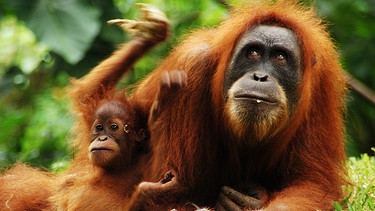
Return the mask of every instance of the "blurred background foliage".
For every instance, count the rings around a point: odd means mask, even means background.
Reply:
[[[32,1],[16,0],[0,0],[0,167],[19,161],[26,162],[35,166],[42,166],[56,170],[70,161],[71,155],[68,147],[69,131],[74,122],[69,112],[69,100],[65,95],[64,87],[68,84],[71,77],[80,77],[112,53],[119,44],[130,38],[117,27],[107,25],[105,21],[115,18],[135,19],[139,15],[135,6],[136,0],[115,0],[111,1],[91,0],[36,0]],[[375,18],[375,2],[371,0],[317,0],[313,3],[307,0],[306,4],[315,4],[318,12],[329,24],[329,28],[341,54],[343,67],[352,75],[368,87],[375,91]],[[195,28],[215,26],[228,16],[227,3],[234,4],[241,0],[193,0],[189,1],[163,0],[145,0],[141,2],[155,5],[165,12],[171,21],[173,31],[170,41],[155,48],[135,65],[136,70],[123,79],[123,85],[133,84],[158,65],[176,43],[183,39],[183,35]],[[375,106],[355,91],[351,91],[347,101],[348,105],[348,112],[346,116],[347,132],[347,150],[349,156],[358,156],[363,153],[373,154],[369,148],[375,145]]]

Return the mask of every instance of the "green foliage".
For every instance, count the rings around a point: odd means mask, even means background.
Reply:
[[[34,106],[34,113],[30,119],[26,128],[25,127],[24,135],[20,140],[20,155],[19,159],[22,161],[27,161],[32,163],[35,165],[47,165],[52,162],[63,157],[67,154],[66,140],[68,140],[67,133],[73,124],[73,118],[68,114],[66,105],[68,104],[68,100],[64,96],[64,91],[60,88],[56,87],[47,90],[36,97],[36,103]]]
[[[348,161],[348,173],[351,185],[345,186],[344,189],[348,197],[341,203],[335,202],[335,209],[339,211],[343,210],[354,211],[359,211],[363,210],[366,211],[375,210],[375,157],[373,156],[371,157],[366,154],[362,154],[360,158],[356,157],[350,157]],[[375,148],[372,149],[375,151]]]
[[[1,143],[0,148],[0,165],[4,165],[20,161],[28,163],[37,166],[48,166],[53,162],[57,160],[70,160],[69,151],[67,147],[68,133],[73,124],[73,118],[69,115],[68,110],[69,99],[66,98],[64,90],[62,86],[56,86],[52,87],[48,87],[42,91],[38,91],[33,97],[33,104],[27,104],[15,109],[7,108],[7,111],[1,113],[0,127],[7,129],[0,134]],[[65,76],[64,80],[68,80]]]
[[[53,51],[59,54],[70,64],[74,64],[81,60],[85,52],[91,45],[93,40],[98,33],[100,24],[99,21],[100,9],[93,6],[82,1],[72,0],[63,1],[57,0],[39,0],[31,7],[32,9],[31,13],[27,20],[27,25],[33,30],[37,37]]]
[[[30,1],[26,2],[21,0],[14,0],[9,3],[9,7],[16,11],[16,13],[21,14],[19,17],[24,20],[26,24],[35,34],[42,43],[49,47],[49,49],[57,53],[64,58],[64,60],[71,64],[75,64],[83,58],[84,54],[91,45],[99,30],[100,22],[99,18],[100,14],[100,9],[90,4],[86,1],[72,0],[63,1],[55,0],[44,0]]]
[[[0,76],[2,76],[9,67],[14,66],[18,66],[22,72],[26,74],[30,73],[37,68],[40,62],[42,62],[43,56],[47,53],[47,49],[43,44],[38,43],[32,31],[27,28],[18,22],[14,16],[10,16],[3,19],[0,23]]]
[[[371,89],[375,91],[375,48],[369,46],[375,46],[375,1],[371,0],[344,0],[330,1],[318,0],[316,2],[320,15],[328,20],[330,30],[334,39],[337,43],[344,67],[348,72],[361,81]],[[371,153],[369,148],[375,146],[375,142],[373,137],[375,137],[375,105],[370,103],[357,93],[353,91],[348,98],[348,119],[347,123],[348,141],[349,145],[348,150],[349,155],[359,155],[359,152]]]

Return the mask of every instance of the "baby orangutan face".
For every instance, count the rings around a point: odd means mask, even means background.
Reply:
[[[94,165],[107,169],[111,169],[130,164],[133,152],[138,142],[140,142],[139,137],[145,139],[145,132],[142,128],[139,132],[144,135],[137,134],[133,136],[134,131],[131,131],[129,124],[134,125],[131,121],[135,121],[131,117],[131,112],[129,112],[129,106],[117,101],[111,101],[104,104],[95,112],[95,120],[91,128],[92,134],[91,143],[89,147],[89,156]]]

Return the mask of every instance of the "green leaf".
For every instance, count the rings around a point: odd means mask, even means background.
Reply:
[[[341,206],[339,202],[334,202],[334,204],[333,204],[336,211],[342,211],[342,210]]]
[[[28,26],[35,32],[36,36],[52,50],[59,54],[70,64],[75,64],[81,60],[97,34],[98,34],[100,26],[99,16],[101,11],[97,8],[83,2],[75,0],[67,0],[63,1],[59,0],[39,0],[32,10],[29,18],[27,21]]]

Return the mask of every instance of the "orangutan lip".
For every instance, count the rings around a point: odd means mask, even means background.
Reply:
[[[105,148],[93,148],[93,150],[92,148],[90,152],[101,151],[113,151],[111,149]]]
[[[260,95],[252,94],[239,94],[233,97],[236,99],[239,99],[252,100],[259,104],[260,103],[264,102],[266,103],[270,103],[272,104],[277,102],[275,102],[271,99],[269,97]]]

